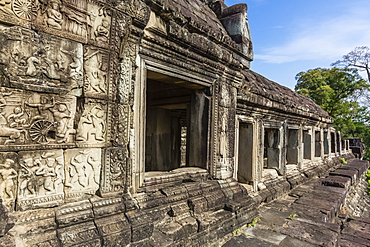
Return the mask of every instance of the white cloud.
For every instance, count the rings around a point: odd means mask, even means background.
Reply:
[[[318,20],[309,22],[302,21],[301,26],[294,31],[287,43],[266,49],[261,53],[256,53],[255,58],[268,63],[282,63],[306,60],[329,60],[334,61],[355,48],[357,46],[370,46],[370,16],[367,10],[370,10],[370,3],[366,1],[363,5],[357,5],[357,7],[349,8],[347,13],[341,16],[337,16],[329,20],[322,21]]]

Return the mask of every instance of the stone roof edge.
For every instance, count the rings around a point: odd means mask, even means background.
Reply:
[[[285,112],[291,113],[313,119],[328,123],[333,123],[333,121],[329,114],[318,105],[310,99],[297,93],[290,89],[266,78],[258,73],[248,69],[242,71],[244,78],[242,85],[238,89],[238,101],[260,106],[263,108],[273,108]],[[275,92],[275,95],[271,94]]]

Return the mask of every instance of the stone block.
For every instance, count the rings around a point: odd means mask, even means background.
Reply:
[[[351,178],[347,177],[337,176],[330,176],[327,178],[323,179],[322,184],[326,186],[330,186],[343,188],[347,188],[350,186],[351,182]]]
[[[123,202],[122,198],[118,197],[119,198],[91,198],[90,201],[92,204],[92,209],[94,213],[94,217],[97,218],[102,217],[106,217],[110,215],[114,215],[125,211],[125,205]]]
[[[221,190],[217,191],[215,191],[208,194],[205,194],[204,197],[207,201],[207,205],[208,209],[216,210],[224,208],[226,200],[226,198],[224,194],[223,194]]]
[[[351,178],[351,184],[353,184],[357,181],[358,175],[356,174],[358,174],[356,170],[352,170],[340,169],[340,168],[334,171],[329,173],[330,176],[340,176],[347,177]]]
[[[151,244],[151,239],[148,238],[143,240],[137,241],[135,242],[130,244],[130,247],[154,247]]]
[[[21,166],[19,179],[20,189],[18,194],[17,207],[20,210],[51,207],[55,207],[64,203],[65,189],[64,179],[65,177],[65,165],[63,151],[62,149],[52,149],[54,150],[42,151],[37,150],[35,151],[29,151],[19,152],[20,166]]]
[[[1,237],[5,234],[6,226],[7,226],[9,217],[8,216],[8,212],[5,207],[2,203],[2,199],[0,197],[0,237]]]
[[[168,215],[170,211],[170,205],[168,204],[164,204],[164,205],[153,208],[147,209],[143,209],[149,218],[151,218],[154,224],[155,223],[161,221],[166,217],[168,217]]]
[[[25,246],[36,246],[41,243],[56,243],[58,242],[56,230],[57,226],[55,219],[55,213],[53,209],[39,209],[37,210],[30,210],[19,212],[18,211],[16,215],[18,223],[12,230],[17,231],[20,237],[23,241]],[[20,232],[19,229],[23,229]]]
[[[207,211],[207,201],[205,197],[201,196],[200,196],[198,197],[197,197],[189,199],[189,204],[190,208],[194,213],[195,214],[200,214],[206,211]]]
[[[291,220],[286,223],[285,227],[280,228],[279,232],[287,235],[293,238],[300,239],[300,240],[308,242],[312,244],[323,246],[336,246],[338,240],[339,230],[339,225],[335,231],[331,230],[327,227],[328,224],[321,223],[319,224],[309,223],[296,220]]]
[[[170,206],[171,210],[170,210],[169,214],[171,217],[182,218],[183,215],[185,215],[185,217],[190,216],[190,208],[187,202],[179,202]]]
[[[131,231],[130,226],[127,220],[123,214],[120,214],[107,217],[96,219],[94,221],[100,234],[102,235],[104,242],[104,246],[125,246],[129,244],[131,240]]]
[[[183,227],[179,223],[173,222],[165,222],[165,223],[157,227],[161,232],[168,236],[169,236],[169,238],[175,242],[184,238],[185,237],[185,233]]]
[[[131,241],[133,242],[137,242],[151,237],[153,230],[153,221],[144,211],[140,211],[136,210],[138,211],[134,211],[126,212],[125,214],[131,226]]]
[[[62,245],[67,247],[74,246],[92,246],[97,247],[102,245],[101,241],[101,237],[99,234],[98,230],[95,226],[94,222],[89,221],[82,224],[78,224],[58,229],[57,228],[58,237]]]
[[[94,215],[90,201],[87,200],[79,202],[71,203],[59,207],[56,211],[56,221],[60,227],[69,226],[67,225],[72,225],[88,221],[92,221],[94,219]]]
[[[187,238],[191,236],[197,232],[198,230],[198,223],[196,219],[190,216],[185,218],[184,218],[180,220],[177,220],[177,224],[178,223],[183,227],[185,238]]]
[[[28,234],[22,237],[22,238],[24,242],[25,246],[34,246],[51,247],[58,246],[59,242],[57,237],[57,233],[54,229],[54,231],[48,231],[44,232],[41,234]]]
[[[170,237],[159,230],[158,229],[154,229],[153,234],[150,240],[150,246],[153,247],[171,247],[174,245],[173,241]]]

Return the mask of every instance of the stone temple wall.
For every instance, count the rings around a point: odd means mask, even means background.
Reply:
[[[300,182],[293,173],[317,171],[331,166],[333,157],[349,153],[348,148],[341,144],[340,134],[330,127],[332,121],[326,112],[309,100],[249,70],[253,55],[245,4],[239,4],[229,7],[221,1],[191,0],[123,0],[0,0],[0,245],[11,246],[162,246],[180,243],[187,245],[205,245],[255,217],[258,204],[248,194],[261,191],[261,202],[274,198],[268,193],[283,184],[284,189],[275,194],[281,195],[291,188],[286,178]],[[246,156],[240,155],[248,145],[252,147]]]
[[[0,9],[1,49],[1,115],[0,142],[3,185],[0,191],[3,202],[10,211],[33,209],[58,206],[64,203],[83,200],[99,193],[124,190],[126,178],[128,131],[130,120],[130,92],[129,83],[131,72],[130,62],[121,57],[128,52],[122,45],[129,45],[128,37],[133,18],[122,11],[130,11],[135,14],[139,21],[144,19],[143,7],[133,3],[109,3],[93,1],[67,1],[51,0],[49,1],[1,1]]]

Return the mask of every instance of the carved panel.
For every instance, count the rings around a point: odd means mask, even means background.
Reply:
[[[131,108],[129,105],[122,105],[118,104],[114,107],[112,107],[112,112],[113,118],[110,122],[112,130],[111,129],[112,135],[112,139],[113,145],[118,146],[127,146],[129,139],[130,124]]]
[[[87,8],[89,15],[88,42],[96,46],[107,48],[109,47],[111,32],[112,14],[112,10],[101,4],[96,4],[89,0]]]
[[[101,163],[101,149],[94,148],[92,149],[70,149],[65,151],[66,168],[65,169],[65,185],[66,189],[65,191],[67,199],[74,198],[81,198],[85,197],[89,195],[94,195],[99,188],[100,181]]]
[[[85,96],[90,97],[106,97],[108,91],[109,73],[109,63],[110,65],[109,57],[109,53],[103,50],[89,46],[84,47],[84,90]]]
[[[6,152],[4,152],[0,154],[0,197],[3,201],[3,203],[9,211],[14,209],[14,203],[16,198],[17,192],[17,180],[19,167],[18,164],[18,158],[16,153]]]
[[[134,90],[132,80],[132,65],[131,61],[129,57],[124,57],[121,62],[119,67],[120,71],[118,81],[118,88],[119,102],[123,104],[133,104],[133,98]]]
[[[34,148],[47,144],[62,145],[74,142],[72,136],[75,132],[73,128],[73,122],[75,114],[76,104],[76,98],[72,96],[63,96],[47,94],[32,93],[30,94],[25,91],[5,88],[3,86],[0,90],[0,139],[1,149],[29,149],[31,143]]]
[[[114,18],[112,22],[112,29],[110,47],[110,48],[118,53],[121,48],[122,47],[120,47],[122,43],[126,43],[126,41],[130,32],[131,18],[131,17],[117,11],[116,10]]]
[[[142,1],[138,0],[120,0],[122,1],[117,1],[117,8],[128,14],[134,18],[140,21],[140,22],[147,23],[149,19],[150,13],[149,9]]]
[[[43,92],[62,92],[66,93],[74,89],[81,88],[83,81],[83,48],[81,44],[46,34],[42,33],[37,33],[23,28],[15,27],[3,29],[0,34],[0,38],[2,45],[0,51],[0,64],[4,64],[8,69],[4,72],[10,79],[11,84],[19,88],[28,89]]]
[[[105,159],[104,166],[102,172],[102,184],[101,189],[103,193],[110,192],[122,192],[124,188],[126,180],[126,170],[127,172],[126,166],[128,153],[126,148],[113,148],[111,149],[107,149],[105,153]]]
[[[75,0],[50,0],[48,1],[40,0],[34,2],[38,3],[37,5],[37,15],[34,21],[35,23],[34,28],[45,32],[64,37],[85,43],[87,38],[88,22],[87,5],[87,1]]]
[[[36,1],[32,0],[0,0],[0,21],[10,24],[23,26],[26,27],[30,26],[30,21],[36,17],[39,6]]]
[[[19,163],[20,167],[18,181],[18,191],[17,208],[23,210],[31,208],[56,206],[64,202],[64,184],[65,180],[64,163],[63,150],[59,149],[60,150],[29,151],[19,152]]]
[[[98,101],[89,99],[85,103],[81,105],[81,109],[79,109],[79,115],[80,115],[77,128],[76,139],[78,146],[82,147],[87,146],[103,146],[106,140],[107,132],[107,104],[102,101]]]
[[[119,70],[117,69],[109,69],[109,73],[108,88],[109,91],[108,96],[111,102],[112,101],[116,101],[117,96],[118,78]],[[110,59],[109,68],[119,68],[119,66],[120,58],[118,57],[118,53],[112,52],[110,54]]]
[[[98,247],[102,246],[98,230],[96,229],[95,225],[92,221],[88,221],[83,224],[81,224],[70,226],[63,228],[57,230],[58,236],[63,247],[64,246],[81,246]]]

